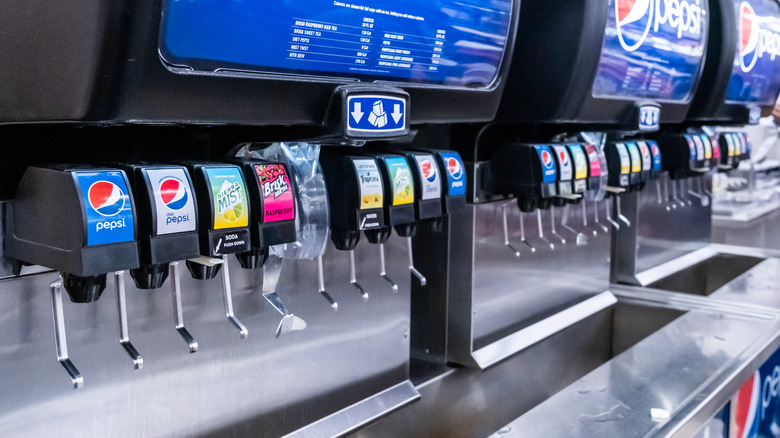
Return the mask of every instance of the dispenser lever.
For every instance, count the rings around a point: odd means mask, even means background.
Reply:
[[[124,278],[124,271],[116,271],[114,274],[117,297],[117,308],[119,319],[120,344],[121,344],[133,361],[134,369],[139,369],[143,368],[143,358],[138,352],[129,340],[129,333],[127,317],[125,285]]]
[[[198,351],[198,343],[192,336],[184,326],[183,312],[181,299],[180,268],[178,260],[170,263],[172,272],[172,276],[171,280],[172,284],[172,294],[174,313],[175,328],[180,335],[188,345],[190,353],[194,353]]]
[[[55,336],[55,343],[58,362],[62,365],[71,378],[74,390],[83,387],[83,378],[81,374],[71,361],[68,354],[66,334],[62,301],[62,276],[50,284],[51,292],[53,317]]]
[[[350,267],[350,282],[360,293],[364,300],[368,300],[369,296],[367,292],[363,289],[357,281],[356,276],[356,267],[354,249],[348,251],[349,255]]]
[[[334,312],[338,310],[338,304],[328,293],[325,289],[324,282],[324,277],[323,260],[321,255],[317,259],[317,267],[318,289],[319,293],[321,293],[330,304],[331,308]]]
[[[282,258],[271,256],[263,266],[263,281],[262,292],[263,296],[283,317],[276,329],[276,337],[291,332],[305,329],[307,324],[304,320],[290,313],[279,296],[275,291],[280,276],[282,265]]]
[[[511,250],[516,257],[520,257],[520,252],[510,244],[509,239],[506,206],[515,202],[511,201],[502,205],[501,204],[503,224],[504,241],[504,245]],[[410,258],[411,256],[411,246],[410,248]],[[411,265],[409,269],[413,268]]]
[[[380,276],[384,279],[390,284],[392,289],[394,293],[398,291],[398,285],[387,275],[386,270],[385,256],[384,243],[379,243],[380,263]]]
[[[227,256],[223,254],[222,259],[222,273],[223,295],[226,317],[238,331],[241,339],[245,339],[248,335],[248,331],[244,325],[235,317],[233,310],[231,289]]]

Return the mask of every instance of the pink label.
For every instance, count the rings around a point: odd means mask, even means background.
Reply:
[[[257,174],[263,198],[264,218],[264,222],[271,222],[295,219],[295,208],[293,195],[286,168],[281,164],[269,164],[267,165],[255,165],[255,170]]]
[[[590,144],[585,144],[584,146],[587,152],[590,166],[590,176],[593,177],[600,176],[600,169],[601,165],[599,156],[597,150],[595,146]]]

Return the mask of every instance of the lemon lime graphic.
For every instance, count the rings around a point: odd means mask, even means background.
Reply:
[[[243,212],[243,204],[239,204],[228,210],[222,216],[229,222],[234,222],[238,220],[242,216]]]

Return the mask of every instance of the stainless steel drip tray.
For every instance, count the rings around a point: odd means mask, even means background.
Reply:
[[[780,313],[774,310],[750,305],[745,306],[709,298],[630,287],[617,287],[613,292],[619,300],[615,305],[581,322],[586,324],[595,319],[602,319],[599,334],[591,338],[593,354],[600,355],[601,365],[592,370],[584,370],[575,381],[496,432],[492,437],[498,438],[535,436],[544,437],[667,436],[690,436],[721,407],[749,376],[780,344]]]
[[[777,251],[725,245],[711,244],[707,246],[674,259],[637,274],[636,279],[641,286],[657,289],[699,295],[710,295],[766,262],[773,256],[780,255]]]

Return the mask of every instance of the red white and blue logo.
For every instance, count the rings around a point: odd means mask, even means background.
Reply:
[[[84,210],[87,230],[86,245],[94,245],[134,241],[135,235],[133,206],[130,197],[130,193],[123,172],[116,170],[108,171],[80,171],[74,172],[74,178],[80,189],[85,208]]]
[[[569,164],[569,159],[568,155],[565,151],[561,150],[559,152],[559,156],[562,168],[563,167],[568,167],[570,163]]]
[[[740,389],[732,403],[733,415],[733,423],[734,435],[738,438],[748,438],[754,436],[757,429],[757,416],[759,404],[761,396],[761,377],[758,369]]]
[[[625,50],[630,52],[639,48],[645,40],[650,30],[652,23],[652,0],[615,0],[617,35],[621,45]]]
[[[685,0],[615,0],[616,28],[618,38],[621,45],[626,51],[633,52],[642,46],[651,30],[657,34],[661,25],[669,26],[679,39],[686,33],[693,35],[699,35],[702,30],[702,15],[706,13],[700,5],[700,0],[695,0],[690,3]]]
[[[189,195],[188,195],[186,187],[184,183],[176,178],[171,177],[163,180],[160,184],[160,195],[163,203],[170,209],[175,211],[180,210],[187,205]]]
[[[109,181],[96,181],[88,188],[88,198],[90,206],[100,215],[108,217],[117,215],[124,209],[127,197],[120,187]]]
[[[545,168],[549,169],[553,167],[553,159],[551,153],[547,150],[542,150],[541,152],[541,156],[542,162]]]
[[[422,172],[423,177],[430,183],[435,183],[437,174],[436,167],[429,159],[424,159],[420,165]],[[457,160],[453,160],[457,162]],[[459,162],[457,165],[459,166]]]
[[[456,179],[460,179],[463,174],[463,169],[461,164],[459,160],[453,157],[447,158],[447,167],[449,172],[452,177]]]
[[[757,51],[759,40],[759,28],[755,13],[751,5],[746,2],[741,2],[739,10],[739,58],[742,71],[747,72],[751,71],[759,57]]]

